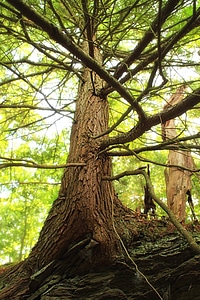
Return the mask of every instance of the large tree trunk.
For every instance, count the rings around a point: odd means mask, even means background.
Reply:
[[[65,169],[58,198],[54,202],[40,234],[38,242],[32,250],[27,260],[23,263],[18,272],[25,273],[24,278],[24,284],[27,284],[27,277],[36,272],[55,260],[64,257],[68,251],[74,247],[82,247],[87,245],[89,254],[84,256],[79,264],[74,263],[71,267],[77,274],[86,272],[91,269],[112,261],[118,256],[120,256],[122,251],[113,221],[114,191],[111,182],[103,180],[103,176],[111,176],[111,163],[110,158],[103,155],[98,155],[100,148],[100,140],[92,137],[99,134],[108,129],[108,105],[107,100],[96,95],[103,85],[103,81],[86,67],[83,73],[83,81],[80,85],[76,103],[76,111],[72,128],[70,144],[70,149],[67,163],[80,163],[80,166],[72,167],[68,167]],[[25,286],[23,291],[18,291],[19,284],[5,288],[1,299],[9,299],[12,295],[27,292]],[[8,275],[9,282],[15,274]],[[99,56],[98,52],[95,56]]]
[[[102,180],[103,177],[111,175],[111,165],[110,158],[105,157],[104,155],[98,156],[99,148],[99,141],[92,138],[92,136],[97,135],[107,129],[108,117],[108,105],[106,99],[99,98],[94,94],[96,89],[102,86],[102,81],[97,76],[86,69],[83,75],[84,82],[80,86],[70,143],[70,151],[67,163],[85,163],[85,166],[75,167],[70,167],[65,170],[59,195],[52,208],[46,221],[37,244],[31,255],[35,256],[36,252],[38,256],[39,266],[42,267],[54,258],[64,254],[70,245],[86,236],[91,238],[97,243],[94,252],[95,261],[91,256],[91,264],[97,264],[103,259],[107,259],[116,255],[116,238],[113,229],[112,209],[113,190],[110,183]]]
[[[118,241],[113,226],[113,206],[114,192],[111,183],[103,180],[103,176],[111,176],[111,163],[110,158],[103,155],[98,155],[100,148],[100,140],[92,138],[108,129],[108,104],[107,100],[96,95],[103,87],[103,83],[100,77],[86,67],[83,73],[83,80],[80,84],[76,105],[76,111],[72,128],[70,143],[70,149],[67,163],[84,163],[85,166],[66,168],[63,177],[58,199],[55,201],[42,230],[39,240],[29,257],[38,257],[38,263],[40,268],[47,264],[54,259],[64,254],[71,245],[86,237],[90,238],[95,246],[90,256],[90,260],[86,266],[89,268],[91,263],[93,267],[100,264],[104,261],[112,260],[118,252]],[[95,48],[95,57],[99,62],[101,59],[99,52]]]

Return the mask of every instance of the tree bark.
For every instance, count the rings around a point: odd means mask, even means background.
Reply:
[[[169,150],[168,163],[171,167],[165,169],[166,190],[168,207],[173,211],[176,217],[180,222],[184,222],[185,219],[187,191],[190,191],[192,187],[191,178],[192,173],[190,170],[194,169],[194,162],[191,155],[190,151],[174,150]],[[178,136],[174,118],[165,122],[162,126],[162,132],[163,140],[175,139]],[[167,109],[172,106],[177,104],[183,99],[185,88],[185,86],[181,86],[176,92],[170,99],[168,103],[165,105],[164,109]]]
[[[77,242],[84,237],[88,237],[95,241],[96,246],[90,258],[90,262],[93,266],[102,263],[102,260],[109,260],[116,256],[118,250],[116,236],[113,229],[113,207],[114,191],[111,183],[102,180],[103,177],[111,175],[111,163],[110,158],[104,155],[98,156],[100,141],[92,139],[92,136],[97,135],[108,129],[108,104],[106,99],[96,96],[103,86],[103,82],[98,75],[85,67],[83,74],[83,81],[80,85],[76,105],[76,111],[72,128],[70,143],[70,149],[67,163],[79,162],[87,164],[84,166],[73,168],[66,168],[63,177],[58,199],[55,201],[41,232],[39,240],[29,257],[34,257],[38,256],[38,261],[39,267],[42,267],[54,259],[63,255],[68,249],[70,245]],[[101,60],[99,52],[95,48],[95,54],[97,61]]]
[[[103,82],[100,77],[89,69],[85,68],[83,72],[83,82],[80,83],[76,104],[76,111],[72,128],[70,143],[70,149],[67,163],[83,163],[86,165],[74,167],[69,167],[65,169],[58,198],[54,202],[40,234],[39,239],[27,259],[20,267],[19,272],[24,275],[22,279],[24,278],[23,289],[19,291],[19,284],[11,286],[7,286],[1,295],[0,299],[7,299],[12,295],[18,295],[27,291],[27,277],[50,264],[55,260],[63,257],[74,248],[82,249],[87,245],[88,251],[81,259],[77,257],[79,263],[78,267],[75,261],[70,267],[75,269],[76,274],[88,272],[90,270],[111,262],[122,255],[122,251],[114,223],[114,203],[115,199],[114,190],[111,182],[102,179],[106,176],[111,176],[111,158],[104,155],[98,155],[102,139],[94,139],[91,137],[97,135],[108,129],[108,104],[107,99],[96,95],[103,86]],[[6,281],[11,282],[15,279],[16,273],[10,272]],[[100,60],[99,52],[95,49],[96,59]],[[118,208],[123,209],[123,205],[118,202]]]
[[[192,172],[182,169],[177,166],[182,166],[189,169],[193,169],[194,164],[190,152],[186,151],[178,151],[170,150],[168,158],[168,164],[172,165],[176,165],[176,167],[171,167],[165,170],[166,189],[167,195],[167,200],[168,206],[174,213],[179,221],[182,222],[185,220],[187,192],[191,190],[192,186],[191,180]]]

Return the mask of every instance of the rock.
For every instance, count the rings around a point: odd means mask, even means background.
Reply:
[[[132,241],[127,250],[132,260],[115,261],[112,265],[106,266],[102,266],[100,270],[94,270],[88,273],[75,275],[75,272],[68,272],[69,259],[55,261],[35,274],[32,278],[30,295],[26,300],[34,300],[38,299],[45,300],[133,300],[142,300],[146,299],[151,300],[186,300],[190,299],[195,300],[200,300],[200,255],[196,255],[191,250],[183,238],[178,233],[173,233],[154,238],[149,236],[139,240]],[[73,266],[78,264],[80,255],[73,250],[79,251],[80,246],[71,250],[70,259],[73,260]]]
[[[96,295],[96,297],[90,298],[88,299],[94,300],[92,299],[101,300],[124,300],[128,299],[127,297],[122,290],[118,289],[110,289],[108,290],[101,294],[103,295]]]

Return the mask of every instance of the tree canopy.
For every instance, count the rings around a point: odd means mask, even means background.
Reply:
[[[152,170],[152,177],[156,187],[156,192],[165,199],[164,174],[168,150],[178,146],[182,150],[186,149],[192,152],[197,166],[197,170],[192,170],[195,176],[199,167],[199,113],[200,91],[199,85],[200,55],[200,40],[199,36],[200,16],[199,1],[173,0],[164,1],[128,0],[124,1],[108,0],[32,1],[9,0],[0,2],[0,75],[1,96],[0,103],[1,140],[0,144],[1,192],[1,249],[3,246],[2,260],[20,260],[26,255],[38,237],[34,228],[38,231],[58,191],[58,187],[69,150],[69,134],[71,125],[74,121],[74,114],[79,89],[84,81],[83,70],[89,68],[94,95],[108,98],[109,112],[109,129],[91,138],[99,142],[101,150],[99,154],[105,153],[113,158],[113,172],[118,173],[143,167],[150,163]],[[144,182],[142,177],[129,179],[124,178],[116,185],[119,195],[131,206],[133,201],[140,206]],[[162,139],[161,124],[176,117],[177,137],[167,141]],[[166,109],[164,107],[171,96],[181,85],[186,87],[182,101]],[[102,85],[97,87],[94,83],[96,74],[102,79]],[[96,58],[94,47],[99,51],[101,58]],[[197,179],[194,175],[194,187],[198,186]]]

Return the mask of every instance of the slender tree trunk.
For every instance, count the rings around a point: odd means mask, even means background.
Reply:
[[[186,196],[187,191],[190,191],[192,187],[191,178],[192,172],[189,171],[190,169],[194,169],[194,163],[190,151],[174,150],[170,150],[168,157],[168,165],[173,166],[166,169],[165,172],[166,190],[168,207],[172,210],[179,221],[182,222],[185,220],[186,204],[187,194]],[[168,121],[162,126],[163,134],[163,139],[165,140],[173,139],[177,137],[177,132],[175,123],[174,119]],[[181,86],[176,92],[170,99],[165,108],[166,109],[178,103],[183,99],[185,88],[185,86]],[[189,170],[185,170],[184,168],[189,169]]]
[[[168,164],[172,165],[176,165],[175,167],[171,167],[165,170],[166,189],[168,206],[174,213],[179,221],[182,222],[185,220],[187,194],[186,193],[191,190],[192,186],[191,182],[191,178],[192,172],[180,168],[177,166],[183,166],[184,168],[193,169],[193,161],[190,152],[186,151],[180,151],[170,150],[168,158]]]

